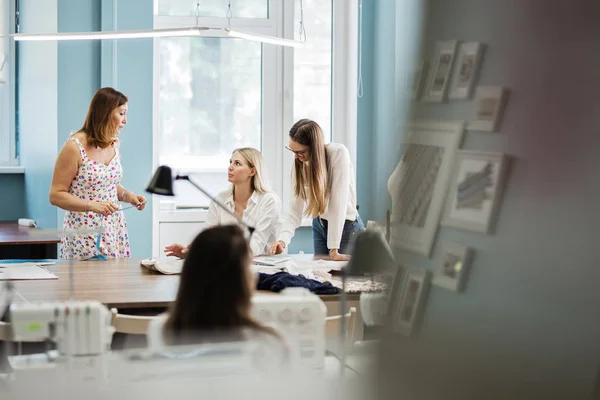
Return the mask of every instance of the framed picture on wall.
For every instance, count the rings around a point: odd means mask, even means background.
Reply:
[[[464,135],[464,122],[437,122],[436,121],[414,123],[408,127],[407,139],[403,145],[403,156],[388,180],[388,188],[392,201],[392,211],[390,215],[390,245],[417,253],[429,258],[444,206],[444,200],[449,182],[455,155]]]
[[[461,43],[458,47],[457,58],[450,85],[448,99],[470,99],[472,95],[475,83],[478,78],[480,66],[482,61],[483,51],[483,44],[476,42]]]
[[[428,74],[428,77],[423,100],[427,102],[440,102],[444,101],[446,96],[457,46],[457,40],[438,42],[435,47],[435,51]]]
[[[393,289],[395,292],[394,298],[396,302],[393,309],[393,331],[409,337],[413,336],[416,332],[420,324],[423,315],[426,299],[429,291],[431,280],[431,274],[428,270],[406,266],[403,266],[403,273],[398,281],[394,285]]]
[[[442,248],[438,261],[435,273],[433,279],[433,284],[457,292],[462,292],[465,287],[467,278],[470,271],[473,255],[473,249],[458,243],[446,243]]]
[[[474,114],[472,121],[467,125],[467,129],[475,131],[495,132],[498,130],[508,99],[508,90],[502,87],[480,86],[475,89]]]
[[[473,151],[458,151],[443,219],[441,224],[445,226],[454,227],[488,234],[493,232],[498,215],[500,205],[507,179],[509,163],[509,157],[501,153],[493,153]]]
[[[422,61],[419,65],[418,69],[414,73],[412,77],[412,81],[410,82],[411,86],[411,98],[414,100],[418,100],[421,95],[423,88],[424,82],[427,75],[428,65],[427,61]]]

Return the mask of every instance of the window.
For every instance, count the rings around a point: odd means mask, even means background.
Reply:
[[[293,111],[293,120],[296,121],[302,118],[308,118],[318,122],[324,132],[327,141],[331,140],[332,64],[332,11],[333,5],[331,0],[303,0],[304,9],[303,14],[305,29],[310,36],[305,47],[294,50],[293,89],[294,96]],[[300,3],[298,0],[295,4],[294,17],[294,26],[299,27],[301,12]],[[295,31],[295,40],[301,40],[298,27]]]
[[[15,166],[18,164],[17,160],[14,127],[14,81],[14,53],[14,41],[12,44],[8,35],[11,31],[11,27],[14,22],[11,11],[11,2],[7,0],[0,0],[0,30],[1,34],[0,43],[0,166]]]
[[[156,166],[164,164],[172,167],[176,172],[188,174],[205,189],[216,194],[228,187],[226,173],[231,152],[237,147],[248,146],[260,149],[264,156],[270,187],[281,196],[286,212],[290,191],[290,170],[293,158],[284,150],[290,126],[299,118],[314,118],[322,127],[327,139],[347,144],[354,159],[356,128],[356,94],[357,0],[302,0],[304,24],[307,42],[303,48],[296,49],[226,37],[218,31],[209,31],[205,36],[190,38],[155,38],[154,95],[154,158]],[[298,39],[301,13],[300,0],[231,0],[231,28],[246,32]],[[188,0],[155,0],[154,28],[190,27],[196,25],[196,2]],[[210,201],[186,182],[175,182],[175,199],[157,198],[154,204],[155,232],[159,221],[174,213],[172,209],[207,207]],[[206,0],[200,2],[199,26],[227,27],[227,0]]]
[[[223,190],[227,182],[227,167],[232,150],[241,147],[253,147],[261,150],[262,116],[262,49],[260,43],[235,39],[212,37],[201,38],[158,38],[159,76],[159,123],[160,129],[159,164],[174,166],[181,172],[189,173],[215,194]],[[177,194],[176,203],[178,207],[208,206],[209,200],[199,194],[185,182],[177,182],[175,189]]]
[[[269,0],[231,0],[231,4],[232,18],[268,18],[268,6]],[[155,15],[162,16],[196,16],[197,1],[193,0],[159,0],[155,2]],[[226,0],[200,0],[198,11],[200,17],[212,17],[223,18],[226,14],[228,3]],[[283,0],[274,0],[278,2]]]

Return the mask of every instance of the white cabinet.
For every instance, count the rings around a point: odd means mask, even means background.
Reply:
[[[179,209],[177,210],[156,210],[153,225],[153,257],[165,257],[164,250],[165,246],[175,243],[186,245],[190,243],[204,227],[207,214],[207,209]]]
[[[159,256],[166,246],[175,243],[186,245],[190,243],[204,227],[204,222],[159,222]]]

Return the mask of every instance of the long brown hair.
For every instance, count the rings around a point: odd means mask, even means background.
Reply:
[[[294,124],[290,130],[289,135],[292,140],[302,145],[309,147],[309,159],[304,163],[297,159],[294,160],[293,173],[295,178],[294,195],[306,201],[307,205],[305,214],[314,218],[324,212],[328,202],[330,185],[329,178],[329,160],[325,147],[322,129],[316,122],[308,119],[301,119]]]
[[[101,148],[105,148],[111,145],[116,139],[116,127],[113,123],[111,117],[114,110],[128,102],[128,98],[122,93],[110,87],[104,87],[97,91],[91,101],[86,118],[83,125],[80,130],[86,133],[89,145]]]
[[[163,332],[165,342],[169,345],[193,344],[202,342],[236,340],[243,340],[242,328],[249,328],[278,336],[275,331],[260,324],[251,317],[251,297],[253,292],[250,267],[251,257],[248,243],[241,228],[236,225],[222,225],[209,228],[201,232],[194,240],[191,245],[183,265],[177,297],[170,310]]]

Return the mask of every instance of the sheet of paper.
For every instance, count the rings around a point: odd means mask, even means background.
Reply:
[[[58,277],[47,270],[37,265],[31,266],[7,266],[0,269],[0,281],[13,280],[37,280],[58,279]]]
[[[53,262],[18,262],[2,261],[4,262],[0,263],[0,268],[12,267],[31,266],[41,266],[54,265],[57,263]]]

